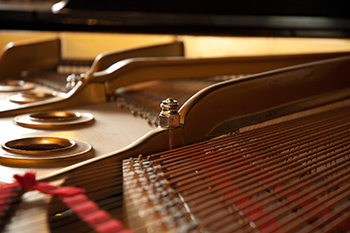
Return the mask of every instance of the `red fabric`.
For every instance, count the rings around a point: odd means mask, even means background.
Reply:
[[[8,183],[4,184],[0,184],[0,229],[2,223],[1,219],[6,217],[9,212],[9,211],[13,205],[13,203],[17,202],[21,195],[22,194],[19,186],[18,183],[14,183],[6,184]]]
[[[76,213],[79,218],[89,224],[91,228],[100,233],[130,233],[131,231],[124,229],[121,222],[112,218],[106,211],[100,210],[98,206],[93,202],[89,200],[84,194],[84,190],[79,188],[71,187],[62,187],[50,185],[49,183],[37,182],[35,178],[35,173],[29,172],[22,176],[18,175],[13,175],[19,185],[26,191],[36,190],[47,194],[59,196],[62,201],[72,210]]]
[[[66,196],[65,199],[65,203],[69,204],[72,203],[72,204],[75,203],[80,203],[88,200],[88,198],[83,194],[76,194],[78,195],[70,196]]]
[[[108,218],[108,214],[107,212],[102,210],[99,210],[93,213],[90,213],[84,216],[84,218],[86,221],[93,222],[95,224],[99,223],[103,221]]]
[[[36,190],[48,194],[60,196],[71,196],[79,194],[84,193],[84,190],[78,188],[72,187],[63,187],[53,186],[47,183],[42,182],[38,183],[35,178],[35,173],[31,172],[27,172],[29,173],[26,173],[22,176],[18,175],[14,175],[14,177],[20,185],[25,191]]]
[[[35,174],[33,172],[29,172],[21,176],[16,174],[14,177],[23,189],[27,191],[28,190],[32,187],[34,187],[37,183],[37,182],[35,178]]]

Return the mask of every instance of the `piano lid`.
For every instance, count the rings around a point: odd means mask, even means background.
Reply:
[[[350,11],[345,2],[338,0],[331,1],[303,0],[286,1],[270,0],[263,1],[251,0],[241,0],[229,1],[225,0],[209,1],[194,0],[190,1],[182,0],[175,1],[153,0],[148,1],[138,0],[123,1],[119,0],[107,0],[103,1],[89,0],[63,0],[59,2],[52,0],[35,0],[27,1],[16,0],[12,1],[0,1],[0,26],[4,29],[66,30],[79,31],[96,31],[119,32],[185,34],[248,36],[311,37],[327,37],[350,38]],[[43,3],[50,7],[43,7]]]

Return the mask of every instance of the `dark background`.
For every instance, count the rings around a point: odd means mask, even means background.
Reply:
[[[231,1],[223,0],[210,1],[188,0],[162,0],[143,0],[127,0],[123,1],[115,0],[73,0],[60,2],[61,7],[53,13],[52,6],[54,2],[49,0],[43,1],[35,0],[25,4],[18,1],[0,1],[0,29],[9,29],[74,31],[125,32],[148,33],[160,33],[183,34],[253,36],[311,37],[329,37],[350,38],[350,9],[346,1],[299,0],[289,1],[265,0],[235,0]]]

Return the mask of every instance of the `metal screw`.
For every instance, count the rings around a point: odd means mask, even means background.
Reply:
[[[159,116],[160,120],[160,126],[163,127],[172,128],[176,128],[180,126],[180,115],[178,112],[178,107],[179,105],[177,101],[171,98],[167,98],[166,100],[163,100],[160,106],[162,109]]]

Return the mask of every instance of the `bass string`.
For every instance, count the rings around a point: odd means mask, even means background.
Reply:
[[[347,145],[346,142],[349,139],[347,138],[344,139],[342,135],[338,135],[343,133],[344,132],[348,132],[347,127],[346,125],[349,123],[348,119],[344,118],[344,117],[349,115],[345,112],[346,113],[343,112],[339,115],[335,117],[331,116],[325,119],[325,115],[318,117],[320,121],[313,121],[316,119],[313,117],[309,119],[309,124],[307,127],[311,127],[313,128],[313,132],[309,132],[309,133],[304,132],[301,134],[305,134],[307,135],[301,138],[303,141],[307,136],[311,136],[315,134],[319,134],[320,133],[319,128],[315,128],[315,126],[320,125],[321,121],[323,126],[322,127],[325,134],[323,136],[319,136],[318,139],[313,138],[313,140],[309,142],[303,142],[306,143],[310,146],[311,145],[307,143],[315,142],[324,143],[325,139],[329,139],[335,137],[337,137],[337,139],[334,138],[335,142],[338,142],[345,141],[345,143],[339,145],[338,147],[342,147]],[[290,138],[290,140],[294,141],[299,139],[300,135],[297,134]],[[274,142],[270,147],[272,146],[273,150],[279,148],[275,146]],[[294,127],[294,132],[295,130],[298,134],[300,130],[296,127]],[[301,122],[296,122],[294,123],[299,123],[299,125],[298,126],[306,127],[307,126],[300,124]],[[181,160],[177,160],[175,164],[177,167],[178,163],[181,163]],[[285,145],[287,145],[283,140],[281,145],[287,146]],[[345,155],[341,154],[337,157],[341,158]],[[335,149],[331,147],[330,149],[329,147],[330,152],[334,150]],[[343,128],[343,131],[339,131],[339,127]],[[164,154],[162,154],[163,158],[164,158],[168,157]],[[323,162],[326,164],[330,162],[328,160]],[[316,148],[320,147],[316,143],[315,148]],[[252,145],[254,145],[254,141],[251,141]],[[267,131],[264,133],[272,133],[268,131]],[[333,132],[328,129],[332,128]],[[282,132],[283,135],[286,132]],[[269,146],[265,144],[267,148]],[[316,160],[316,163],[320,163],[319,161],[317,162]],[[311,164],[309,164],[305,166],[309,166]],[[334,123],[334,120],[338,120],[336,121]],[[190,151],[187,152],[191,153]],[[204,153],[203,156],[205,157]],[[204,147],[203,150],[205,150]],[[220,181],[217,182],[220,183]],[[336,145],[335,143],[334,146]],[[302,149],[304,148],[299,148]],[[313,148],[308,148],[311,149]],[[337,150],[339,153],[338,149]],[[186,154],[185,152],[184,155]],[[207,166],[210,167],[212,166]],[[265,187],[264,190],[266,189]]]
[[[122,162],[118,162],[115,164],[111,164],[104,166],[97,167],[89,170],[79,171],[75,171],[71,172],[69,178],[64,182],[62,186],[72,186],[80,188],[84,188],[86,191],[86,195],[94,197],[102,195],[102,197],[106,196],[111,196],[117,194],[122,194],[123,188],[123,177],[128,178],[123,175],[122,166]],[[53,205],[60,200],[54,200],[50,203]],[[101,208],[105,208],[102,205]],[[135,177],[130,177],[131,178]]]

